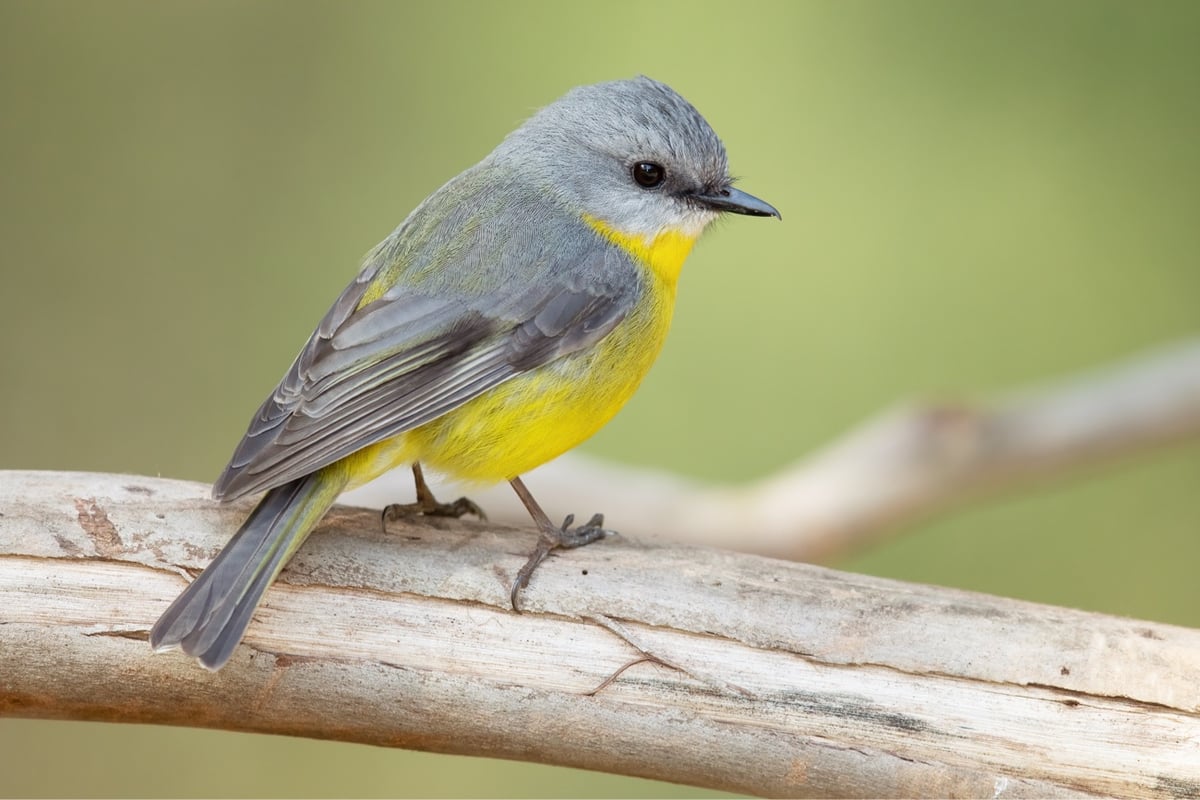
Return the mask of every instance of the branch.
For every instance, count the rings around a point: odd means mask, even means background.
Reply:
[[[906,523],[955,507],[976,496],[1069,475],[1100,463],[1200,437],[1200,342],[1199,338],[1158,350],[1109,368],[1029,389],[977,406],[960,403],[933,403],[891,410],[819,452],[768,478],[740,487],[712,486],[655,470],[631,468],[571,454],[531,473],[527,481],[552,518],[603,510],[621,501],[608,520],[624,533],[811,562],[826,561],[889,534]],[[379,508],[412,495],[412,486],[402,469],[346,496],[347,503]],[[471,492],[495,520],[519,524],[528,517],[506,487]]]
[[[617,539],[557,556],[542,567],[524,596],[525,614],[507,610],[507,585],[534,540],[532,532],[457,521],[396,522],[384,535],[375,513],[337,507],[272,588],[231,665],[213,675],[176,654],[152,655],[145,641],[148,627],[194,571],[206,565],[250,506],[218,506],[203,485],[139,477],[9,471],[0,475],[0,706],[5,715],[156,723],[287,734],[560,764],[764,795],[1174,796],[1200,792],[1200,631],[842,573],[759,557]]]

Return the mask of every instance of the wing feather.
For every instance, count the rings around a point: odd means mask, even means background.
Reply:
[[[230,462],[214,486],[214,496],[227,500],[284,484],[368,446],[436,419],[502,382],[598,342],[622,321],[641,293],[641,272],[627,255],[512,178],[507,182],[467,172],[435,194],[369,256],[363,270],[326,314],[279,384],[258,410]],[[442,213],[442,226],[435,219],[449,202],[457,213],[474,196],[498,193],[511,195],[504,211],[497,212],[493,225],[454,225],[459,214]],[[540,238],[521,233],[530,229],[548,232]]]

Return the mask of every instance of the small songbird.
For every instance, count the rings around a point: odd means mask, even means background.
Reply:
[[[774,207],[733,187],[723,145],[704,118],[672,88],[645,77],[578,87],[527,120],[482,161],[455,177],[422,202],[395,231],[369,253],[358,276],[338,297],[276,388],[261,406],[212,492],[221,501],[266,491],[259,505],[205,571],[171,604],[151,630],[150,643],[157,651],[177,647],[216,671],[230,659],[264,593],[338,496],[399,465],[412,465],[419,501],[398,511],[457,515],[479,511],[469,500],[438,504],[424,482],[421,465],[470,483],[510,481],[540,530],[538,545],[512,586],[512,604],[538,564],[555,548],[581,546],[606,535],[600,514],[579,528],[551,523],[519,477],[594,435],[629,400],[659,354],[671,321],[681,266],[699,235],[723,212],[780,217]]]

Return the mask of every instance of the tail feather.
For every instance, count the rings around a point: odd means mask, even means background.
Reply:
[[[269,491],[235,535],[204,571],[166,610],[150,631],[150,644],[156,651],[179,647],[209,669],[216,671],[228,661],[241,639],[264,593],[342,490],[344,481],[337,480],[325,469]]]

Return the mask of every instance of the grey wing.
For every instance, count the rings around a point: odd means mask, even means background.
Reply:
[[[640,273],[623,253],[598,238],[555,264],[531,281],[506,281],[489,292],[467,296],[431,289],[388,294],[359,308],[372,276],[366,272],[339,297],[274,392],[260,408],[230,462],[214,486],[214,497],[229,499],[278,486],[312,472],[358,450],[431,421],[506,380],[595,343],[612,331],[632,307],[641,291]]]

